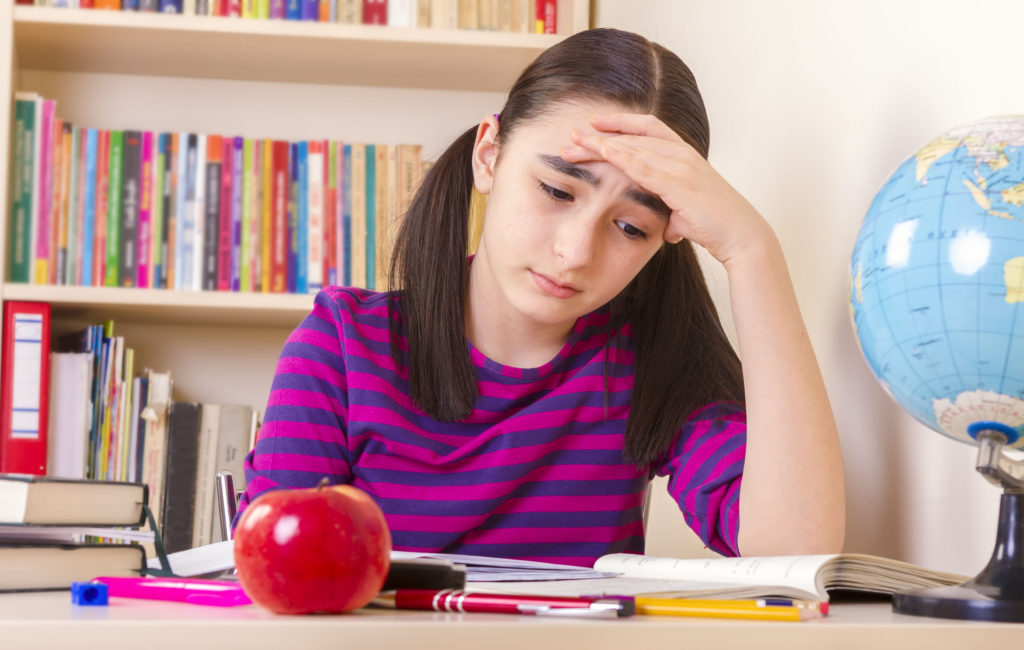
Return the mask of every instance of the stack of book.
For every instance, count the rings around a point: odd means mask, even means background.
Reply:
[[[145,521],[148,491],[144,484],[134,483],[60,479],[18,474],[0,474],[0,591],[51,590],[68,589],[72,582],[89,580],[98,576],[139,576],[146,570],[146,554],[141,542],[153,542],[153,532],[137,530]]]
[[[134,375],[131,348],[126,348],[122,337],[112,337],[113,323],[108,322],[59,339],[57,349],[51,356],[49,451],[48,474],[68,478],[87,478],[138,482],[147,485],[154,517],[170,552],[210,543],[222,538],[215,519],[215,482],[217,472],[230,471],[239,489],[244,489],[243,459],[252,447],[260,416],[248,405],[180,402],[173,401],[171,373],[146,369],[140,374]]]
[[[47,303],[6,302],[5,312],[36,317],[32,324],[41,334],[29,341],[24,327],[9,325],[3,328],[4,356],[12,359],[16,345],[32,347],[21,356],[21,365],[5,364],[0,383],[0,470],[78,481],[89,479],[137,483],[146,486],[154,520],[172,552],[211,543],[223,538],[214,507],[216,474],[230,471],[238,489],[245,489],[243,460],[254,443],[260,414],[248,405],[172,401],[172,379],[169,371],[135,370],[133,349],[119,336],[114,336],[111,321],[57,338],[51,350],[48,332],[50,315]],[[26,390],[11,391],[18,384]]]
[[[31,4],[70,8],[83,8],[261,19],[273,19],[445,29],[460,29],[553,34],[557,31],[557,0],[18,0],[18,4]]]
[[[9,278],[13,283],[258,292],[313,293],[330,283],[384,289],[390,252],[404,207],[424,174],[420,145],[366,144],[324,140],[288,141],[181,132],[174,133],[139,130],[105,130],[75,125],[58,117],[55,102],[30,92],[16,92],[12,168]]]

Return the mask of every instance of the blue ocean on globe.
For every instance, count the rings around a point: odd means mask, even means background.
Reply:
[[[878,380],[898,404],[926,426],[961,441],[976,444],[971,434],[982,428],[1002,430],[1011,446],[1024,448],[1024,182],[1024,116],[993,117],[953,129],[920,149],[896,169],[872,201],[858,234],[851,259],[849,301],[853,323],[863,355]]]

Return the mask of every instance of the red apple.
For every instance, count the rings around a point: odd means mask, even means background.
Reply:
[[[382,511],[365,491],[347,485],[323,486],[317,488],[271,491],[260,496],[243,512],[234,535],[234,555],[238,578],[246,594],[256,603],[278,614],[301,614],[317,612],[340,613],[363,607],[377,595],[388,573],[390,561],[391,537]]]

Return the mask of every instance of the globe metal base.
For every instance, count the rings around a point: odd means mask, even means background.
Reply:
[[[985,569],[971,580],[959,586],[933,588],[893,594],[893,608],[896,612],[911,615],[961,619],[1009,622],[1024,622],[1024,493],[1004,492],[1001,498],[995,549]]]

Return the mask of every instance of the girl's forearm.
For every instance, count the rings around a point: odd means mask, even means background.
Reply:
[[[739,502],[739,550],[744,555],[768,555],[830,553],[841,551],[845,526],[845,491],[842,456],[835,422],[822,377],[803,321],[779,242],[772,233],[753,249],[727,263],[733,312],[742,360],[748,422],[748,435],[744,473]]]

